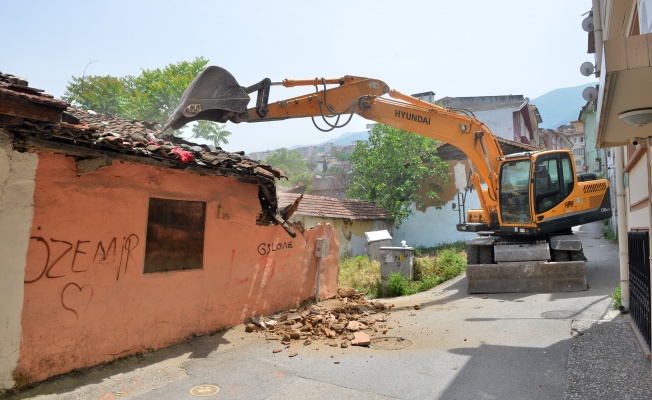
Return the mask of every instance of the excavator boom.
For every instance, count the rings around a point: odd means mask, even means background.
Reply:
[[[330,130],[342,126],[355,114],[371,120],[452,144],[467,155],[475,169],[473,180],[476,188],[481,188],[481,181],[488,185],[486,190],[478,190],[482,211],[482,220],[498,227],[498,172],[504,156],[495,137],[488,127],[472,116],[459,111],[438,106],[392,90],[381,80],[352,76],[331,79],[289,80],[273,83],[268,78],[248,88],[238,85],[232,75],[220,67],[208,67],[193,81],[184,94],[179,105],[166,124],[163,130],[169,127],[178,129],[189,122],[201,119],[219,122],[256,122],[280,120],[291,118],[320,118],[327,127],[320,130]],[[315,92],[271,103],[267,102],[270,88],[275,85],[287,87],[312,86],[316,88]],[[246,109],[249,96],[252,92],[257,92],[256,106]],[[328,89],[327,85],[338,85]]]

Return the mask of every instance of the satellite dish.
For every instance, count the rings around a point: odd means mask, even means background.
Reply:
[[[582,97],[587,101],[589,101],[596,100],[598,96],[598,92],[596,88],[594,87],[588,87],[584,89],[582,93]]]
[[[591,32],[594,30],[593,17],[591,16],[587,16],[582,22],[582,27],[585,32]]]
[[[581,65],[580,70],[582,75],[587,77],[593,74],[594,72],[594,65],[590,62],[586,62]]]

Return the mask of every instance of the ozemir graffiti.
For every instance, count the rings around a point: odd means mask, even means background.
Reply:
[[[79,262],[79,258],[87,258],[93,253],[92,263],[101,264],[116,264],[116,281],[120,278],[121,271],[127,272],[130,262],[135,263],[133,252],[140,242],[139,238],[135,233],[122,238],[118,251],[118,239],[115,237],[110,240],[106,246],[104,241],[92,242],[88,240],[82,240],[70,241],[52,238],[46,239],[40,236],[33,236],[29,238],[40,244],[45,253],[45,262],[35,271],[41,271],[37,276],[25,279],[25,283],[34,283],[43,278],[54,279],[64,277],[71,273],[81,273],[87,271],[79,265],[88,265],[88,259]]]
[[[91,284],[79,284],[77,277],[81,278],[80,273],[86,272],[91,264],[115,266],[116,280],[127,273],[129,266],[135,264],[134,251],[139,246],[140,238],[135,234],[131,234],[119,240],[116,236],[108,241],[74,240],[70,241],[33,235],[30,239],[36,243],[35,252],[42,252],[43,264],[31,267],[27,266],[25,284],[33,284],[43,279],[50,279],[57,280],[62,277],[64,282],[69,281],[62,287],[60,295],[61,306],[79,318],[79,312],[87,310],[95,292]]]

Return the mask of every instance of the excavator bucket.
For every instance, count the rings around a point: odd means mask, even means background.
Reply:
[[[169,128],[178,129],[190,122],[196,120],[208,120],[218,122],[227,122],[231,114],[244,112],[250,100],[249,96],[230,73],[221,67],[209,66],[200,73],[191,83],[183,94],[177,107],[174,112],[168,119],[161,133]]]

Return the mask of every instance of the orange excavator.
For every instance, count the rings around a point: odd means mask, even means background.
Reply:
[[[354,114],[373,121],[395,127],[453,145],[466,154],[472,165],[472,181],[479,197],[481,209],[467,211],[457,227],[458,231],[477,232],[477,237],[467,240],[467,265],[513,263],[582,262],[586,261],[581,242],[572,232],[572,227],[594,221],[599,221],[612,217],[608,180],[603,179],[580,181],[577,176],[572,154],[569,150],[543,150],[504,155],[494,134],[469,111],[441,107],[393,90],[382,80],[347,75],[340,78],[272,81],[268,78],[248,87],[240,86],[231,73],[217,66],[210,66],[197,76],[184,93],[177,108],[165,124],[163,131],[170,127],[177,129],[192,121],[206,120],[224,123],[263,122],[297,118],[311,118],[318,129],[326,131],[345,125]],[[270,89],[275,86],[292,87],[315,87],[308,94],[269,103]],[[256,93],[255,106],[249,107],[250,95]],[[327,128],[319,127],[317,121],[321,117]]]

